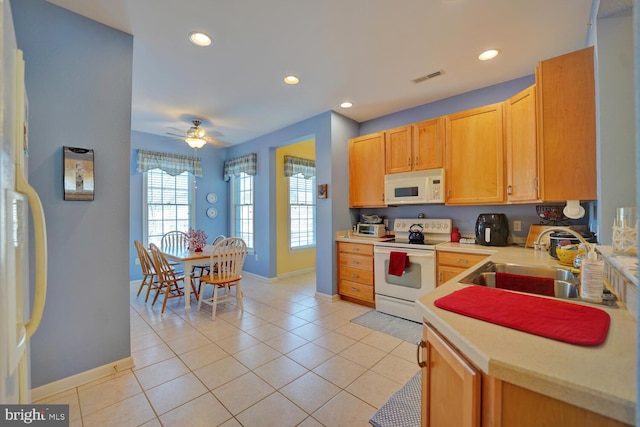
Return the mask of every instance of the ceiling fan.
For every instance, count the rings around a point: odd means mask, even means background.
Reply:
[[[202,148],[206,143],[210,143],[218,147],[228,147],[230,144],[215,139],[209,136],[204,128],[200,127],[203,122],[199,119],[194,119],[191,121],[193,125],[183,134],[179,134],[167,132],[168,135],[184,140],[189,146],[195,149]],[[214,131],[210,133],[217,137],[223,136],[223,134],[217,131]]]

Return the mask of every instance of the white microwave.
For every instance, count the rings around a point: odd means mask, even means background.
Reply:
[[[432,169],[428,170],[384,175],[385,203],[388,205],[421,204],[444,203],[444,193],[445,189],[444,176],[444,169]]]

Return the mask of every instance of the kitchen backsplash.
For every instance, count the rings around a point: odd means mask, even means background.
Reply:
[[[392,229],[394,218],[417,218],[422,212],[426,218],[452,218],[454,227],[458,227],[463,236],[475,234],[474,230],[476,219],[480,213],[503,213],[508,217],[510,234],[514,243],[524,243],[526,239],[530,225],[543,223],[542,219],[536,214],[536,204],[525,204],[523,205],[505,205],[471,206],[420,205],[401,206],[373,209],[352,209],[354,216],[358,218],[360,214],[376,214],[389,220],[389,228]],[[585,217],[579,220],[572,220],[566,225],[587,225],[592,231],[597,232],[594,226],[590,226],[597,203],[593,202],[582,202],[586,212]],[[514,231],[514,221],[521,221],[521,231]]]

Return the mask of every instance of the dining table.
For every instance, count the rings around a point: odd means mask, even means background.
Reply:
[[[192,251],[184,247],[178,247],[170,246],[168,247],[161,247],[160,250],[168,261],[181,264],[185,273],[185,310],[188,311],[191,309],[190,300],[191,302],[191,293],[193,277],[191,276],[192,267],[198,265],[208,264],[211,256],[211,248],[205,247],[203,251],[201,252]]]

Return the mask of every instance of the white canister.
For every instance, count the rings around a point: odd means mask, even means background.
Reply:
[[[594,245],[592,249],[582,261],[581,266],[581,299],[585,301],[598,303],[602,301],[602,295],[604,288],[604,263],[602,260],[598,260]]]

